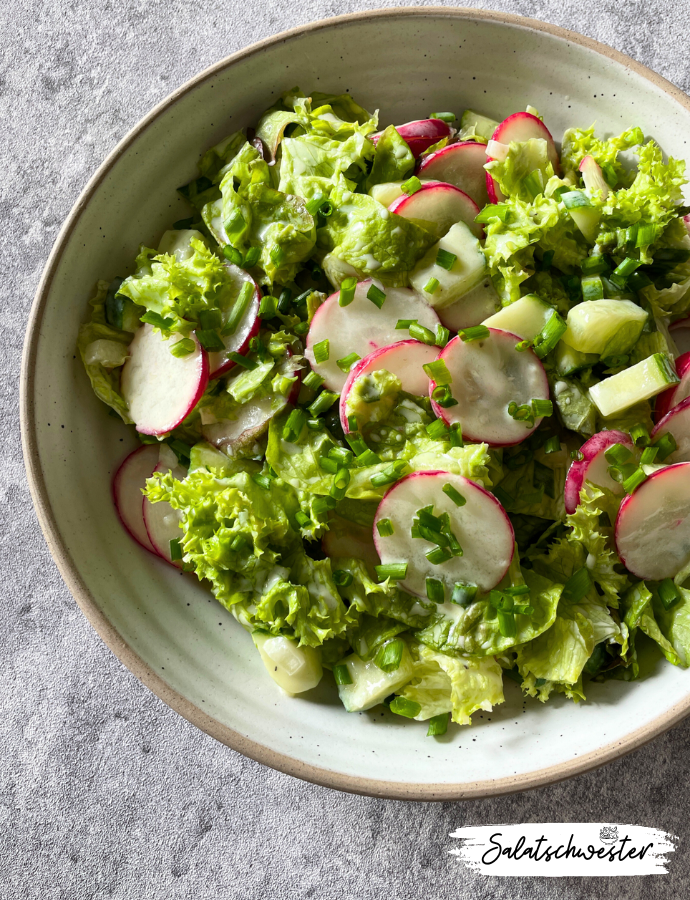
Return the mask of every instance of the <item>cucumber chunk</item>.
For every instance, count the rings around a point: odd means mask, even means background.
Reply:
[[[369,191],[370,196],[382,204],[387,208],[395,200],[403,194],[401,186],[403,182],[386,182],[372,186]]]
[[[340,699],[348,712],[355,712],[369,709],[380,703],[388,696],[410,681],[414,672],[414,663],[406,644],[405,644],[399,668],[387,673],[377,667],[373,660],[364,661],[354,653],[342,661],[348,668],[352,683],[338,686]]]
[[[603,299],[583,302],[570,309],[567,318],[567,329],[562,339],[566,344],[583,353],[596,354],[606,357],[626,353],[637,341],[647,320],[647,313],[632,301]]]
[[[575,380],[563,378],[556,381],[553,387],[553,394],[560,417],[565,427],[586,436],[592,436],[596,430],[596,410],[592,401]]]
[[[595,364],[599,358],[597,354],[589,354],[578,351],[566,344],[561,339],[555,349],[555,360],[556,370],[559,376],[566,377],[576,373]]]
[[[498,122],[482,115],[471,109],[468,109],[463,112],[461,119],[458,141],[482,139],[487,142],[492,138],[493,134],[498,127]]]
[[[301,693],[317,686],[323,674],[320,650],[307,646],[298,646],[295,641],[283,636],[274,636],[256,631],[252,636],[253,641],[270,676],[284,690],[291,694]]]
[[[471,232],[466,224],[458,222],[434,245],[417,264],[410,275],[410,284],[434,309],[440,309],[453,303],[477,285],[487,273],[486,260],[478,239]],[[449,270],[437,264],[436,260],[439,249],[453,254],[456,258]],[[439,283],[433,293],[426,292],[425,288],[433,278]]]
[[[644,360],[598,383],[590,388],[590,396],[603,416],[609,416],[622,411],[637,403],[651,398],[664,390],[670,385],[680,382],[674,368],[664,354],[656,353]]]
[[[500,310],[482,323],[491,328],[495,328],[510,332],[525,340],[532,340],[542,329],[554,311],[553,307],[535,294],[528,294]]]

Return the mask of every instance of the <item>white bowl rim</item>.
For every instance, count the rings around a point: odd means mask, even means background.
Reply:
[[[163,113],[194,88],[219,72],[265,49],[312,32],[317,32],[360,20],[402,17],[455,18],[499,23],[543,33],[594,51],[651,82],[690,112],[690,98],[683,91],[647,67],[603,43],[546,22],[512,14],[468,8],[428,6],[378,9],[332,17],[302,25],[250,45],[210,66],[178,88],[144,116],[114,148],[87,183],[60,230],[41,277],[30,312],[23,350],[20,386],[20,420],[22,444],[30,491],[39,522],[52,556],[64,580],[90,624],[117,658],[162,701],[203,731],[243,755],[275,769],[316,784],[348,792],[392,799],[437,801],[484,798],[546,786],[598,768],[638,748],[679,723],[690,711],[690,694],[654,720],[593,752],[538,771],[471,783],[402,783],[349,775],[300,761],[252,740],[212,718],[163,681],[122,638],[100,609],[87,587],[59,531],[51,506],[38,452],[34,400],[37,339],[49,292],[67,243],[87,205],[110,170],[132,143]]]

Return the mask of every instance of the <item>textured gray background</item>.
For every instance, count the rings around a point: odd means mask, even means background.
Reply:
[[[303,783],[240,757],[192,727],[150,694],[106,649],[77,608],[51,560],[33,513],[19,448],[18,389],[22,339],[33,293],[56,233],[92,171],[142,115],[191,76],[235,50],[291,26],[345,12],[382,6],[383,2],[245,0],[241,3],[133,0],[103,0],[99,2],[18,0],[0,4],[0,93],[5,127],[0,147],[3,314],[1,387],[5,461],[0,473],[2,570],[0,649],[0,898],[144,898],[150,900],[229,898],[508,898],[680,898],[690,891],[689,755],[690,721],[617,763],[563,784],[502,799],[468,803],[409,804],[356,797]],[[448,855],[450,831],[464,823],[583,821],[629,822],[659,827],[682,837],[668,876],[639,879],[494,879],[468,874]],[[687,91],[690,87],[687,41],[690,2],[656,0],[519,0],[487,4],[492,9],[532,15],[597,38],[645,63]]]

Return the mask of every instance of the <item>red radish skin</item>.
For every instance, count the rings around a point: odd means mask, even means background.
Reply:
[[[130,453],[121,464],[114,476],[112,484],[112,492],[114,505],[123,526],[133,539],[150,553],[157,554],[155,549],[149,538],[144,521],[142,504],[143,498],[142,491],[148,478],[152,475],[159,462],[159,447],[155,445],[144,445]]]
[[[341,425],[345,434],[349,433],[348,417],[346,413],[347,399],[357,378],[374,371],[385,369],[400,378],[403,391],[418,396],[427,396],[429,387],[429,379],[423,369],[423,365],[436,359],[439,348],[430,346],[415,340],[404,341],[376,350],[355,364],[349,373],[341,394],[339,409]]]
[[[158,435],[166,434],[178,426],[194,408],[206,389],[209,370],[207,353],[200,345],[194,334],[189,335],[195,344],[195,350],[186,357],[176,358],[170,352],[170,348],[183,335],[173,335],[166,341],[159,332],[155,332],[152,325],[146,324],[137,331],[129,349],[130,355],[123,367],[121,377],[121,391],[128,405],[130,415],[141,434]]]
[[[443,237],[455,222],[464,222],[478,239],[483,237],[483,227],[473,221],[479,212],[479,207],[467,194],[452,185],[440,182],[425,183],[421,189],[410,195],[403,194],[391,203],[388,210],[403,217],[433,223],[438,237]]]
[[[177,568],[182,569],[182,560],[172,561],[170,553],[170,540],[182,537],[182,532],[179,526],[180,514],[165,501],[152,503],[144,496],[142,506],[143,517],[149,539],[155,552],[166,561]],[[159,463],[154,470],[154,474],[160,472],[166,473],[170,471],[176,480],[183,480],[186,476],[186,470],[179,466],[172,469],[164,463]]]
[[[483,167],[487,160],[485,146],[474,141],[464,141],[451,144],[424,157],[420,162],[417,173],[420,178],[448,183],[461,190],[471,198],[481,210],[489,201],[486,183],[486,172]]]
[[[657,581],[675,577],[690,560],[690,462],[680,462],[657,470],[630,495],[623,500],[615,524],[615,540],[617,552],[627,569],[639,579]]]
[[[663,462],[672,463],[690,461],[690,396],[672,408],[655,426],[651,434],[652,441],[669,432],[676,441],[677,449]]]
[[[408,330],[396,329],[398,319],[415,319],[434,333],[440,322],[437,313],[416,292],[406,288],[387,288],[370,279],[359,283],[356,288],[354,300],[347,307],[339,307],[339,291],[329,296],[314,314],[307,337],[305,355],[311,366],[325,380],[324,385],[327,389],[340,393],[348,376],[337,365],[337,361],[355,351],[362,359],[375,350],[410,338]],[[383,305],[379,310],[367,297],[367,293],[373,283],[387,294]],[[313,349],[314,345],[329,339],[329,359],[321,364],[316,362]]]
[[[656,397],[654,416],[655,422],[659,422],[668,412],[684,400],[690,397],[690,352],[686,352],[677,358],[675,362],[676,371],[680,379],[679,383],[672,386]]]
[[[604,200],[608,197],[610,190],[603,176],[602,169],[593,157],[589,155],[583,158],[579,167],[586,189],[600,192],[601,196]]]
[[[258,315],[261,298],[261,293],[258,286],[247,272],[232,264],[225,262],[225,267],[231,275],[236,286],[236,295],[238,295],[245,281],[253,285],[254,293],[246,311],[234,334],[222,337],[225,347],[224,351],[213,352],[208,354],[209,362],[209,378],[214,379],[230,371],[237,364],[227,356],[232,352],[244,354],[248,351],[250,340],[259,333],[261,323]],[[233,307],[229,307],[228,314]]]
[[[461,476],[438,470],[411,472],[388,490],[378,507],[373,528],[374,543],[383,564],[408,561],[408,573],[399,586],[418,597],[426,598],[425,580],[427,576],[438,578],[445,583],[447,601],[455,582],[475,583],[483,590],[489,590],[496,586],[508,571],[514,552],[514,532],[509,517],[497,499],[480,485]],[[434,546],[425,540],[411,537],[410,527],[418,509],[434,505],[434,515],[449,512],[452,528],[464,552],[462,557],[454,557],[441,565],[432,565],[424,554]],[[444,484],[450,484],[465,498],[466,504],[459,508],[443,491]],[[393,525],[393,536],[383,537],[379,534],[375,523],[384,518],[390,519]]]
[[[395,126],[398,133],[407,143],[413,155],[417,159],[430,147],[439,141],[445,138],[451,139],[455,133],[455,129],[441,119],[432,119],[417,120]],[[382,131],[371,136],[372,142],[376,145],[382,133]]]
[[[547,141],[549,159],[553,166],[555,175],[560,173],[560,164],[558,152],[554,141],[549,131],[539,118],[527,112],[519,112],[513,114],[500,123],[492,136],[492,140],[507,145],[513,142],[522,142],[532,139],[543,139]],[[486,177],[486,185],[490,202],[495,203],[506,198],[488,171]],[[487,161],[492,161],[492,158],[487,156]]]
[[[614,430],[598,432],[584,443],[580,450],[585,459],[573,461],[566,476],[564,497],[566,513],[571,514],[575,512],[580,501],[580,494],[585,482],[608,488],[615,494],[623,493],[622,485],[612,479],[607,470],[609,465],[604,453],[617,442],[634,451],[634,444],[626,433]]]
[[[520,443],[532,434],[542,421],[542,417],[536,418],[532,427],[513,420],[507,412],[509,402],[514,401],[519,405],[530,403],[532,399],[549,399],[548,380],[543,365],[531,349],[519,352],[514,348],[522,339],[509,332],[489,327],[489,339],[464,343],[459,336],[451,340],[440,352],[438,358],[444,360],[453,379],[450,388],[457,405],[444,408],[432,399],[431,403],[435,414],[448,424],[461,423],[464,437],[470,442],[484,442],[492,446],[511,446]],[[430,381],[430,393],[431,397],[437,383]],[[492,385],[492,379],[500,379]],[[516,386],[518,377],[521,383]]]
[[[677,321],[669,326],[669,330],[674,341],[680,353],[683,354],[690,352],[690,317],[688,317]]]

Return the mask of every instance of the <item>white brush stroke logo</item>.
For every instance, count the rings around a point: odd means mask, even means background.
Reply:
[[[678,837],[657,829],[636,825],[601,823],[526,823],[522,824],[472,826],[461,827],[449,835],[462,844],[450,850],[466,867],[480,874],[498,876],[539,876],[554,877],[577,876],[632,876],[667,874],[668,854],[674,851]]]

